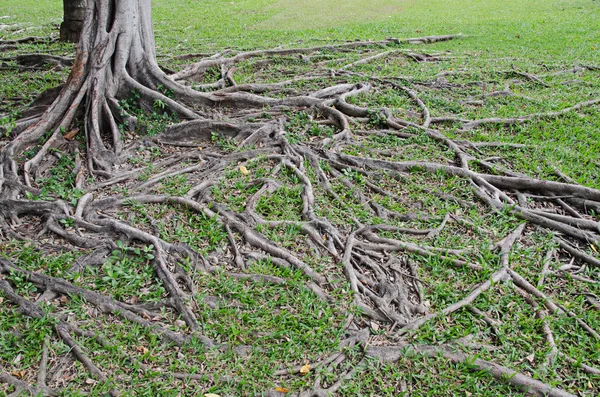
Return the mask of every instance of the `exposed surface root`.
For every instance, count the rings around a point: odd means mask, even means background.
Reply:
[[[395,361],[404,355],[417,354],[421,354],[428,357],[437,357],[441,355],[448,360],[456,364],[467,364],[475,371],[479,371],[483,370],[489,373],[496,378],[509,383],[519,389],[524,391],[533,396],[544,396],[567,397],[575,395],[558,388],[553,387],[530,377],[514,371],[506,367],[484,360],[478,359],[474,359],[461,352],[453,351],[449,348],[444,346],[410,345],[406,345],[379,347],[373,347],[368,350],[367,356],[373,357],[386,361]]]
[[[442,345],[412,344],[406,339],[423,327],[465,309],[487,324],[499,340],[498,321],[476,307],[478,300],[505,282],[514,286],[517,294],[529,302],[542,326],[540,331],[550,349],[543,365],[550,366],[560,357],[594,375],[598,370],[567,357],[558,348],[548,317],[566,315],[596,341],[600,336],[579,314],[554,302],[543,290],[544,279],[563,275],[571,269],[549,270],[553,252],[546,260],[537,287],[512,266],[511,257],[532,225],[554,235],[562,254],[570,256],[578,265],[600,267],[600,261],[582,247],[599,245],[600,225],[593,209],[600,208],[600,191],[568,181],[560,182],[530,177],[496,165],[482,151],[491,147],[524,147],[500,142],[481,143],[452,137],[441,126],[455,122],[463,132],[494,124],[523,124],[539,118],[556,118],[600,103],[596,98],[557,111],[516,117],[472,120],[434,115],[416,90],[392,81],[349,71],[357,66],[394,55],[398,44],[423,44],[458,38],[454,35],[374,42],[357,42],[303,49],[258,51],[209,57],[168,77],[155,64],[152,39],[139,44],[140,37],[151,37],[149,19],[132,20],[117,6],[116,15],[91,2],[90,11],[100,26],[115,23],[110,33],[88,22],[70,78],[55,100],[32,118],[19,121],[19,134],[2,149],[0,217],[3,237],[30,240],[41,250],[41,236],[51,236],[56,244],[86,252],[71,268],[73,272],[101,266],[115,250],[126,256],[139,248],[122,249],[122,242],[147,247],[147,259],[167,298],[160,303],[127,302],[65,279],[31,271],[3,258],[0,262],[0,289],[7,302],[27,316],[39,319],[49,316],[54,322],[54,333],[96,381],[105,382],[114,395],[106,370],[98,367],[73,336],[86,333],[57,315],[44,313],[42,304],[16,289],[17,280],[28,280],[45,296],[79,297],[102,313],[142,327],[164,341],[179,346],[198,341],[207,348],[227,348],[228,344],[205,336],[203,307],[219,307],[214,298],[199,302],[196,276],[225,276],[241,282],[286,284],[284,277],[246,272],[254,263],[266,261],[277,268],[300,272],[305,288],[329,304],[336,302],[342,273],[350,305],[338,309],[351,320],[344,326],[352,336],[341,345],[342,350],[312,366],[338,375],[334,382],[317,376],[313,390],[299,395],[325,395],[336,392],[367,365],[367,357],[389,362],[414,354],[445,359],[489,374],[533,395],[567,396],[571,394],[507,367]],[[406,212],[384,203],[405,200],[393,182],[404,180],[412,173],[461,179],[468,198],[435,191],[439,198],[457,203],[464,208],[487,208],[490,217],[509,214],[525,221],[505,235],[496,237],[497,262],[483,261],[475,248],[436,246],[435,240],[450,228],[469,235],[491,235],[490,231],[448,211],[440,217],[418,215],[407,203]],[[365,49],[378,49],[337,70],[317,69],[314,75],[279,83],[237,84],[233,65],[252,59],[299,55],[307,62],[322,53]],[[192,245],[165,236],[161,218],[147,209],[160,207],[213,221],[225,234],[225,246],[208,255]],[[434,262],[480,281],[444,307],[431,308],[423,275]],[[396,159],[393,152],[355,149],[370,136],[400,139],[428,139],[443,148],[446,158],[420,161]],[[133,91],[141,111],[160,108],[184,121],[170,124],[156,138],[139,140],[134,136],[138,119],[125,104]],[[40,180],[69,157],[78,200],[48,194],[43,202],[32,198],[43,194]],[[401,118],[389,108],[366,108],[354,99],[382,89],[398,90],[415,106],[414,118]],[[36,387],[3,372],[0,381],[20,390],[55,395],[58,391],[47,387],[48,355],[46,342]],[[296,220],[276,219],[264,213],[265,202],[276,208],[273,196],[287,189],[295,192]],[[237,205],[225,205],[244,193],[239,189],[229,197],[215,197],[215,189],[233,173],[244,175],[249,195]],[[198,92],[175,81],[197,79],[211,68],[224,68],[212,92]],[[136,152],[154,149],[171,153],[153,162],[154,171],[129,162]],[[300,88],[290,96],[284,87],[330,78],[331,86],[314,90]],[[283,245],[274,238],[287,226],[298,229],[298,244]],[[546,87],[540,77],[514,70],[511,75]],[[187,191],[164,188],[175,180],[190,182]],[[436,61],[435,57],[397,51],[417,61]],[[341,221],[327,214],[325,201],[346,217]],[[304,371],[302,365],[274,373],[286,377]],[[253,176],[248,168],[262,161],[268,171]],[[362,358],[350,359],[346,352],[362,345]],[[567,276],[582,283],[599,281],[574,274]],[[385,330],[386,339],[371,336],[369,330]],[[177,379],[200,379],[200,375],[179,373]],[[145,222],[135,221],[138,209],[144,209]],[[42,140],[32,158],[23,155]],[[304,120],[294,125],[293,115],[300,111]],[[85,148],[78,148],[77,135],[84,137]],[[145,15],[145,1],[138,1],[139,12]],[[137,24],[130,37],[125,25]],[[355,319],[348,306],[359,308]]]

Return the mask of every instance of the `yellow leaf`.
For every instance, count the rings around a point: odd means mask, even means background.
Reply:
[[[289,391],[289,389],[282,387],[279,387],[275,388],[276,391],[282,393],[288,393]]]
[[[204,394],[204,397],[220,397],[219,395],[211,393],[206,393],[208,394]]]
[[[590,245],[590,246],[595,253],[599,253],[598,252],[595,246],[594,245]]]
[[[15,371],[11,372],[11,376],[12,375],[17,378],[22,379],[24,376],[25,375],[24,371],[20,370],[19,371]]]
[[[307,365],[302,366],[300,370],[300,373],[304,375],[308,374],[309,373],[311,368],[309,364],[305,364]]]
[[[240,166],[239,168],[240,172],[244,175],[248,175],[250,173],[246,167],[244,166]]]

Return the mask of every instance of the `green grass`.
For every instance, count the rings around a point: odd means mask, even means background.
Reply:
[[[348,40],[419,36],[463,32],[465,39],[425,46],[405,45],[367,49],[371,52],[393,49],[399,52],[382,60],[354,67],[353,71],[390,78],[403,76],[436,116],[455,115],[466,118],[507,117],[558,110],[599,95],[598,71],[543,77],[550,89],[531,82],[511,83],[513,68],[540,76],[582,64],[600,64],[600,2],[592,0],[498,1],[326,1],[256,0],[228,1],[168,0],[153,4],[159,62],[178,68],[170,56],[193,52],[318,45]],[[333,382],[337,375],[322,369],[306,376],[274,377],[279,368],[314,362],[337,350],[351,296],[340,265],[313,253],[300,227],[302,206],[300,181],[286,168],[273,176],[277,161],[258,158],[229,167],[211,191],[212,199],[239,213],[261,186],[255,179],[272,178],[281,185],[257,200],[256,213],[271,221],[288,220],[290,224],[274,226],[258,225],[257,230],[284,248],[295,251],[302,260],[332,280],[333,304],[326,304],[305,288],[306,277],[302,273],[279,267],[266,260],[254,261],[245,272],[278,276],[286,281],[284,287],[237,280],[224,274],[195,273],[196,303],[206,335],[233,347],[243,345],[252,347],[245,359],[230,350],[212,352],[195,342],[179,349],[165,344],[151,331],[111,316],[100,315],[79,297],[68,297],[68,302],[52,301],[46,310],[79,321],[83,328],[108,336],[108,346],[101,346],[92,338],[77,338],[99,367],[111,370],[110,382],[127,385],[124,395],[149,396],[175,396],[186,386],[185,395],[253,395],[281,386],[296,392],[312,387],[316,373]],[[332,179],[332,188],[341,199],[336,202],[318,187],[315,169],[305,163],[306,172],[315,187],[316,213],[348,232],[354,218],[367,225],[383,222],[362,206],[354,190],[360,188],[371,201],[401,214],[416,213],[414,222],[390,222],[399,227],[428,228],[437,226],[447,213],[460,215],[476,227],[452,224],[426,243],[437,248],[470,248],[469,258],[485,267],[479,274],[454,268],[440,257],[407,256],[418,265],[429,308],[436,311],[466,296],[475,284],[485,281],[497,267],[499,256],[489,248],[521,223],[506,211],[494,214],[479,204],[464,209],[459,200],[477,201],[465,180],[415,170],[400,177],[378,171],[368,177],[397,197],[384,197],[366,187],[366,177],[348,168]],[[466,309],[431,322],[408,337],[415,342],[437,344],[472,335],[477,342],[503,346],[498,352],[464,350],[584,395],[597,395],[599,380],[560,360],[544,371],[537,368],[548,348],[534,312],[506,283],[500,283],[473,304],[501,322],[499,341],[486,324]],[[447,135],[479,142],[494,141],[533,144],[535,149],[480,149],[486,157],[502,156],[499,166],[529,175],[557,180],[553,166],[585,185],[600,189],[600,111],[594,106],[556,119],[544,119],[508,128],[491,126],[462,133],[452,123],[442,126]],[[167,296],[150,263],[151,249],[125,241],[102,264],[74,274],[69,270],[83,251],[42,255],[34,245],[1,238],[0,254],[29,270],[49,274],[127,301],[157,302]],[[453,365],[440,358],[411,357],[390,365],[370,361],[362,374],[343,384],[339,396],[437,396],[442,395],[521,396],[520,392],[491,379],[486,373],[470,373],[466,365]],[[172,243],[185,243],[206,256],[226,250],[229,236],[216,220],[178,206],[128,203],[115,216]],[[34,381],[45,335],[51,335],[49,319],[31,320],[3,302],[0,307],[0,338],[0,368]],[[343,150],[348,154],[404,161],[418,160],[447,161],[452,155],[444,146],[421,133],[409,139],[370,135]],[[62,10],[61,1],[10,0],[2,3],[1,24],[20,24],[0,32],[2,39],[56,33]],[[10,124],[29,100],[63,80],[67,73],[49,70],[22,74],[4,70],[0,73],[0,113],[7,113],[2,124]],[[373,132],[380,120],[377,109],[388,106],[398,116],[417,121],[419,108],[400,90],[384,89],[348,99],[374,112],[353,129]],[[549,318],[560,350],[596,367],[600,364],[600,345],[565,315]],[[556,246],[549,235],[528,227],[520,244],[511,255],[512,267],[535,284],[546,251]],[[43,193],[34,199],[78,200],[81,192],[74,192],[73,157],[64,156],[37,181]],[[297,76],[311,71],[311,66],[294,57],[286,57],[264,68],[254,60],[240,64],[235,76],[239,83],[281,81],[284,68]],[[600,329],[598,312],[589,309],[576,280],[551,278],[543,292],[580,315],[593,329]],[[333,135],[335,129],[310,121],[306,112],[286,112],[284,123],[290,143],[305,143]],[[176,120],[161,110],[160,103],[140,105],[133,94],[122,102],[144,120],[137,132],[151,137]],[[94,396],[104,395],[108,386],[97,383],[86,384],[87,372],[79,363],[68,362],[67,395],[75,395],[81,384]],[[129,163],[146,168],[139,183],[164,170],[151,164],[170,154],[157,147],[141,147]],[[154,186],[154,193],[183,196],[196,182],[192,174],[167,178]],[[367,56],[366,52],[343,55],[323,51],[315,59],[334,69]],[[73,45],[54,44],[47,46],[25,46],[22,51],[72,55]],[[207,374],[206,381],[183,382],[157,374],[159,370]],[[240,151],[234,141],[215,134],[208,144],[225,154]],[[436,54],[443,60],[417,64],[401,54],[405,49]],[[38,292],[28,280],[8,275],[20,292],[34,300]],[[417,83],[430,82],[441,72],[454,72],[446,77],[452,88],[427,89]],[[70,348],[53,338],[50,345],[54,360],[68,360]],[[336,81],[326,80],[293,84],[294,89],[315,91]],[[507,82],[519,97],[484,97],[488,93],[503,89]],[[120,183],[101,194],[126,194],[132,186]],[[236,376],[238,384],[216,383],[209,376]],[[126,361],[129,355],[158,370],[150,372]],[[556,257],[550,267],[555,270],[568,263],[568,258]],[[597,279],[600,270],[588,267],[581,276]],[[600,296],[599,285],[585,285],[586,291]],[[396,233],[381,234],[409,241],[419,240]],[[270,120],[269,108],[255,120]],[[28,230],[28,219],[14,230]],[[206,83],[221,72],[205,74]],[[401,392],[403,380],[409,385],[409,393]],[[161,320],[178,321],[165,312]],[[241,174],[239,165],[245,165],[250,175]],[[488,228],[489,234],[478,232],[475,227]],[[468,100],[485,98],[476,106]],[[347,351],[353,360],[359,352]]]
[[[195,52],[215,48],[252,48],[291,44],[299,41],[378,39],[388,36],[403,37],[461,32],[475,37],[472,43],[459,42],[441,45],[445,47],[479,50],[503,56],[525,55],[531,58],[559,58],[583,61],[592,61],[598,59],[600,31],[593,28],[600,15],[600,5],[594,0],[523,1],[509,2],[482,0],[466,2],[457,0],[432,0],[425,4],[415,1],[378,0],[366,3],[355,0],[294,2],[290,0],[244,0],[232,2],[221,0],[183,0],[176,2],[157,2],[153,7],[156,34],[159,53],[190,50]],[[2,23],[19,23],[35,32],[41,29],[45,32],[52,31],[61,20],[62,6],[61,1],[25,1],[9,1],[3,4],[2,16],[11,16]],[[26,35],[28,31],[18,34]]]

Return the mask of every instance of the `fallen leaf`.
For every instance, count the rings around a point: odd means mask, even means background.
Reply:
[[[96,381],[95,380],[91,378],[87,378],[85,381],[86,384],[91,385],[96,383]]]
[[[301,374],[305,375],[309,373],[311,368],[310,365],[311,364],[305,364],[305,365],[301,367],[300,372]]]
[[[143,354],[149,353],[148,352],[149,350],[145,347],[143,346],[139,346],[135,349],[139,352]]]
[[[531,363],[533,363],[535,358],[535,356],[533,353],[529,355],[525,359]]]
[[[211,393],[206,393],[208,394],[204,394],[204,397],[220,397],[219,395]]]
[[[60,303],[64,305],[68,304],[69,302],[69,300],[67,296],[65,295],[61,295],[60,299]]]
[[[373,321],[371,321],[371,327],[373,330],[373,331],[377,332],[380,328],[379,324]]]
[[[139,297],[135,296],[132,296],[131,298],[127,300],[127,303],[135,305],[136,304],[139,302]]]
[[[240,166],[239,168],[240,172],[244,175],[248,175],[250,173],[246,167],[244,166]]]
[[[90,317],[97,317],[99,313],[99,311],[95,308],[90,308],[86,309],[86,314]]]
[[[64,138],[68,140],[73,140],[78,133],[79,133],[79,129],[78,128],[70,131],[64,135]]]
[[[20,370],[19,371],[15,371],[11,372],[11,376],[12,375],[17,378],[22,379],[24,376],[25,375],[24,371]]]
[[[146,312],[142,312],[141,315],[143,318],[149,321],[151,320],[151,318]]]
[[[279,387],[275,388],[276,391],[282,393],[288,393],[289,391],[289,389],[281,387]]]
[[[598,252],[595,246],[594,245],[590,245],[590,246],[595,253],[599,253]]]

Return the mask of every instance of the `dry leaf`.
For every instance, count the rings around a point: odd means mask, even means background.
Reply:
[[[535,356],[533,353],[529,355],[525,359],[531,363],[533,363],[535,358]]]
[[[11,376],[12,375],[17,378],[22,379],[24,376],[25,375],[24,371],[20,370],[19,371],[15,371],[11,372]]]
[[[149,350],[145,347],[143,346],[139,346],[135,349],[139,352],[143,354],[149,353],[148,352]]]
[[[599,253],[598,252],[595,246],[593,244],[591,245],[590,246],[595,253]]]
[[[96,383],[96,381],[95,380],[91,378],[87,378],[85,381],[86,384],[91,385]]]
[[[219,395],[211,393],[206,393],[208,394],[204,394],[204,397],[220,397]]]
[[[300,373],[304,375],[308,374],[309,373],[311,368],[309,364],[305,364],[307,365],[302,366],[300,370]]]
[[[279,387],[275,388],[276,391],[282,393],[288,393],[289,391],[289,389],[282,387]]]
[[[151,318],[146,312],[142,312],[141,315],[143,318],[149,321],[151,320]]]
[[[64,138],[68,140],[73,140],[78,133],[79,131],[79,129],[78,128],[70,131],[64,135]]]
[[[371,321],[371,327],[373,330],[373,331],[377,332],[380,328],[379,324],[373,321]]]
[[[240,166],[239,168],[240,172],[244,175],[248,175],[250,173],[246,167],[244,166]]]
[[[67,296],[65,295],[61,295],[60,300],[59,298],[60,302],[60,303],[65,305],[69,303],[69,300]]]

